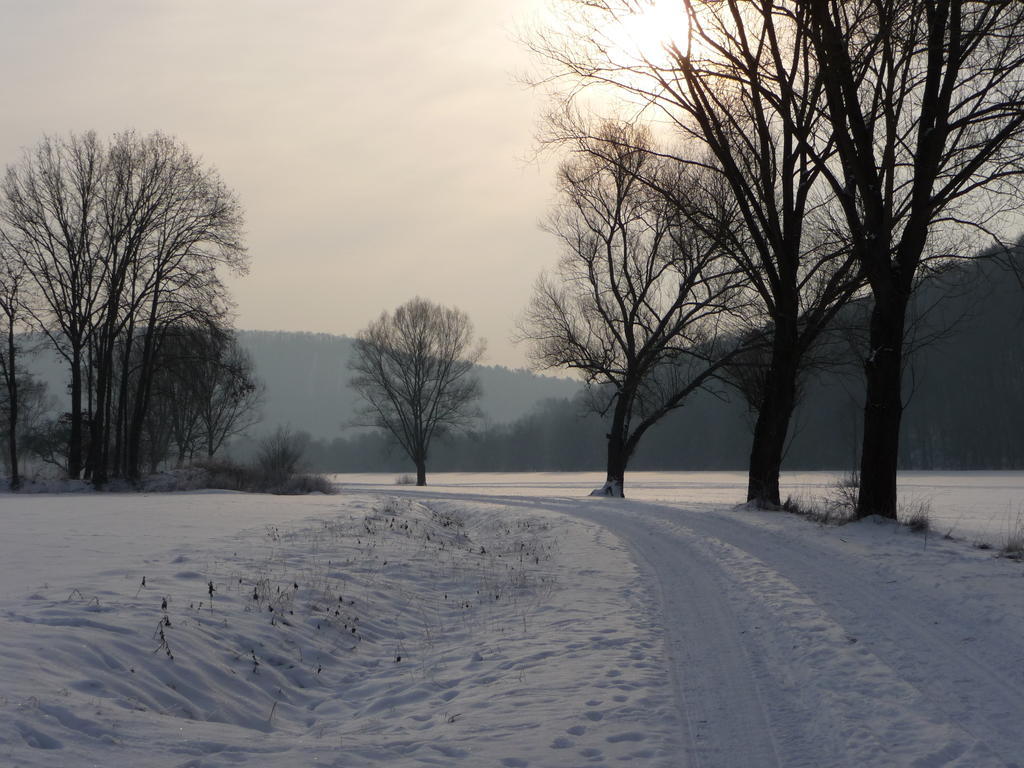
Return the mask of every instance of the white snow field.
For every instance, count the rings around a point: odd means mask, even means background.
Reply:
[[[553,766],[1024,766],[1024,564],[974,546],[975,534],[953,540],[871,520],[840,527],[819,526],[796,516],[733,507],[726,481],[701,493],[696,478],[639,474],[627,480],[627,501],[586,497],[585,477],[485,475],[438,476],[428,490],[393,485],[394,477],[345,476],[337,496],[273,497],[233,493],[0,495],[0,766]],[[977,506],[1001,506],[976,487]]]

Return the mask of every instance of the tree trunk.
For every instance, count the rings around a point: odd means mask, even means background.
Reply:
[[[155,356],[157,317],[159,305],[159,291],[154,291],[150,307],[150,312],[143,338],[141,358],[137,375],[137,385],[128,422],[128,433],[126,443],[124,476],[131,480],[136,480],[140,477],[141,457],[141,446],[143,423],[149,403]]]
[[[98,488],[108,481],[109,458],[109,399],[111,395],[111,381],[113,362],[112,352],[109,339],[101,337],[100,342],[99,361],[96,374],[96,392],[95,407],[91,424],[90,437],[86,466],[86,475]]]
[[[71,369],[71,397],[70,428],[67,462],[68,476],[71,479],[78,479],[82,469],[82,388],[81,351],[78,347],[72,350]]]
[[[907,296],[897,291],[884,293],[876,292],[870,323],[870,354],[865,364],[866,380],[866,395],[857,518],[875,514],[894,520],[897,514],[897,473],[900,426],[902,414],[902,372],[903,344]]]
[[[7,356],[8,360],[7,372],[8,408],[8,452],[11,472],[10,483],[10,490],[17,490],[21,485],[19,470],[18,457],[17,432],[19,413],[17,373],[16,360],[16,350],[13,319],[8,330]]]
[[[416,486],[427,486],[426,477],[426,469],[425,458],[421,457],[417,457],[415,460],[417,475]]]
[[[11,490],[19,490],[21,483],[18,462],[18,453],[15,416],[16,412],[16,407],[12,402],[10,406],[10,411],[11,415],[9,428],[8,441],[8,450],[11,473],[10,482],[9,486]]]
[[[754,502],[760,507],[781,506],[779,483],[781,467],[789,426],[796,402],[796,392],[799,358],[797,348],[796,327],[784,328],[778,323],[773,340],[772,356],[754,430],[749,460],[747,502]]]
[[[608,449],[606,479],[605,490],[607,495],[624,498],[624,475],[627,461],[621,437],[611,433],[608,437]]]
[[[606,483],[604,489],[606,495],[624,498],[624,476],[629,457],[629,447],[627,443],[627,427],[626,418],[630,406],[627,398],[620,393],[613,415],[611,428],[608,434]]]
[[[116,418],[116,427],[113,431],[114,444],[111,465],[112,472],[117,476],[124,476],[126,463],[126,447],[128,432],[128,409],[132,342],[134,331],[134,322],[129,322],[125,337],[124,346],[121,357],[121,369],[118,378],[118,388]]]

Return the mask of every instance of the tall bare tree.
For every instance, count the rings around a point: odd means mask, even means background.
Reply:
[[[676,29],[664,29],[664,45],[651,50],[627,49],[616,43],[616,30],[628,25],[632,16],[643,13],[646,3],[636,0],[573,0],[565,4],[575,13],[568,31],[541,33],[530,43],[561,77],[576,85],[560,98],[569,104],[568,116],[593,85],[606,92],[610,87],[646,119],[662,124],[688,152],[670,154],[673,162],[702,166],[723,178],[721,192],[735,200],[734,215],[745,227],[744,246],[733,250],[738,268],[746,274],[762,305],[763,367],[759,389],[745,393],[757,413],[749,460],[747,500],[772,505],[780,503],[779,478],[789,427],[797,400],[798,379],[812,349],[840,309],[861,286],[858,264],[834,224],[830,192],[812,155],[811,139],[821,128],[818,101],[823,95],[808,32],[784,18],[755,11],[755,4],[733,0],[716,3],[679,2]],[[555,139],[578,136],[581,122],[557,116]]]
[[[12,253],[24,268],[39,300],[28,305],[36,325],[68,362],[71,382],[70,435],[67,460],[69,474],[102,483],[112,474],[136,479],[140,471],[142,437],[161,340],[171,326],[218,327],[225,323],[230,303],[219,273],[224,269],[244,271],[246,265],[241,236],[242,213],[237,200],[214,171],[206,168],[181,142],[158,133],[142,136],[127,131],[104,143],[90,133],[58,140],[47,138],[8,169],[2,189],[5,231]]]
[[[207,457],[212,458],[229,438],[239,434],[258,422],[260,417],[259,410],[263,397],[263,386],[255,377],[251,357],[239,344],[232,333],[215,332],[205,333],[204,350],[196,359],[197,379],[191,392],[198,405],[199,423]]]
[[[775,4],[808,27],[823,85],[829,141],[835,148],[835,158],[817,158],[841,205],[855,255],[870,285],[873,302],[866,364],[866,396],[858,514],[896,517],[898,444],[903,407],[902,375],[908,307],[924,262],[931,257],[972,250],[982,242],[1009,241],[1019,228],[1024,170],[1024,4],[1011,0],[803,0]]]
[[[133,240],[142,240],[131,285],[128,322],[125,327],[126,355],[131,356],[130,346],[138,345],[139,351],[123,439],[123,473],[134,478],[140,469],[142,432],[162,343],[169,329],[191,327],[212,335],[223,335],[231,303],[220,275],[222,269],[244,273],[247,258],[241,238],[242,212],[236,197],[213,170],[207,168],[179,142],[158,133],[141,139],[129,134],[117,138],[113,151],[127,183],[118,184],[132,193],[125,207],[150,212],[121,234],[130,250]],[[152,195],[144,193],[147,181],[156,189]],[[253,411],[253,403],[247,403],[240,413]],[[213,440],[218,446],[228,435]],[[124,213],[114,220],[125,220]]]
[[[19,163],[8,167],[2,186],[2,215],[8,244],[31,278],[40,302],[27,305],[34,322],[68,364],[70,400],[67,463],[69,476],[79,477],[83,464],[83,404],[86,393],[85,370],[87,347],[94,329],[94,318],[100,299],[102,263],[96,256],[98,249],[101,184],[106,159],[101,144],[93,132],[64,139],[45,138],[32,150],[26,152]]]
[[[0,238],[0,330],[3,336],[0,348],[0,382],[4,389],[0,402],[0,415],[3,419],[2,426],[7,438],[7,463],[10,468],[10,489],[17,490],[20,486],[18,436],[20,425],[20,383],[18,334],[24,330],[24,305],[26,285],[24,269],[11,255],[5,244]]]
[[[474,342],[472,322],[462,310],[440,306],[422,298],[414,298],[390,314],[386,312],[357,335],[350,367],[355,374],[350,383],[367,404],[363,414],[369,424],[387,430],[416,465],[417,485],[426,485],[426,464],[432,439],[448,430],[466,428],[479,414],[476,402],[481,394],[480,384],[472,369],[484,353],[483,341]]]
[[[541,368],[561,367],[580,371],[588,385],[593,409],[609,418],[606,493],[622,497],[627,464],[645,432],[710,379],[735,353],[735,324],[728,321],[738,315],[745,288],[727,254],[737,239],[730,229],[734,212],[725,207],[705,173],[668,165],[649,150],[645,132],[607,123],[598,139],[582,141],[576,160],[563,164],[559,176],[563,202],[547,228],[562,241],[563,253],[556,277],[541,278],[521,326],[521,338],[529,343],[532,360]],[[658,192],[644,183],[644,179],[657,179]]]

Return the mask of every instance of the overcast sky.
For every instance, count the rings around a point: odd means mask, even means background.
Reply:
[[[246,211],[251,273],[232,284],[239,328],[319,331],[352,335],[373,318],[417,294],[467,311],[488,343],[487,363],[522,366],[526,356],[508,340],[538,272],[555,261],[556,244],[536,227],[553,199],[553,158],[531,159],[543,98],[515,81],[532,61],[514,37],[518,26],[535,19],[545,0],[401,0],[394,2],[315,0],[0,0],[0,105],[0,157],[6,165],[43,135],[94,129],[104,136],[123,129],[160,130],[180,138],[237,192]]]

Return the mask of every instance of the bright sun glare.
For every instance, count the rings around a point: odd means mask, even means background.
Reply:
[[[644,59],[656,64],[667,64],[668,55],[665,50],[666,46],[673,42],[684,48],[688,23],[683,0],[639,0],[635,12],[623,15],[609,25],[604,31],[611,46],[617,49],[617,53],[637,61]]]

